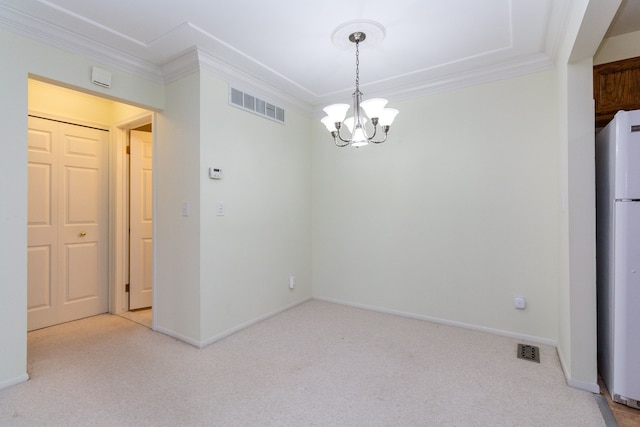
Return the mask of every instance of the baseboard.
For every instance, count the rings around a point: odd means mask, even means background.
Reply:
[[[179,333],[167,328],[159,327],[154,327],[153,330],[155,331],[174,338],[186,343],[200,348],[201,346],[199,341]]]
[[[600,388],[597,383],[592,383],[581,381],[575,380],[568,378],[567,381],[568,385],[574,388],[579,389],[590,392],[595,394],[599,394],[600,392]]]
[[[156,327],[154,325],[154,331],[167,335],[194,346],[200,348],[202,348],[231,335],[241,330],[275,315],[290,309],[296,306],[308,301],[313,298],[310,297],[287,305],[271,312],[265,314],[233,327],[206,339],[200,341],[176,332],[170,329],[164,328],[160,326]]]
[[[267,319],[275,315],[290,309],[296,306],[313,299],[310,297],[287,305],[271,312],[265,314],[253,319],[238,325],[226,330],[221,333],[208,338],[200,342],[200,347],[202,348],[231,335],[252,325]]]
[[[314,297],[314,299],[327,302],[388,314],[447,325],[499,335],[529,342],[547,345],[555,347],[558,355],[562,370],[568,385],[575,388],[598,394],[600,390],[599,384],[572,379],[570,373],[564,361],[561,353],[557,349],[557,341],[530,335],[514,333],[509,331],[484,327],[476,325],[428,316],[360,304],[324,297]]]
[[[597,394],[601,393],[600,392],[600,386],[595,381],[594,383],[576,380],[571,378],[571,373],[566,364],[562,353],[558,350],[557,352],[561,367],[564,374],[567,384],[572,387]]]
[[[26,381],[29,380],[29,375],[26,373],[14,378],[0,382],[0,390],[1,390]]]
[[[314,297],[314,299],[337,304],[388,314],[441,324],[469,329],[522,340],[533,343],[548,345],[553,347],[557,347],[557,341],[535,336],[520,334],[508,331],[486,327],[429,316],[372,306],[344,301],[331,298],[321,297]]]

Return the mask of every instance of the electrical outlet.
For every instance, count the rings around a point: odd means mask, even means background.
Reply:
[[[524,297],[514,297],[514,304],[515,308],[520,309],[525,309],[526,307],[526,301]]]

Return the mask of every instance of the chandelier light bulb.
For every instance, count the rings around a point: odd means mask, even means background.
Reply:
[[[329,118],[335,123],[339,123],[343,121],[350,106],[349,104],[333,104],[328,106],[323,109]]]
[[[389,108],[384,108],[381,113],[379,117],[379,125],[382,126],[390,126],[399,112],[397,109]]]
[[[365,112],[368,117],[372,119],[375,118],[379,118],[384,108],[388,102],[386,99],[378,98],[374,98],[361,102],[360,106]]]
[[[321,119],[321,121],[325,126],[329,132],[332,132],[337,130],[335,124],[336,122],[332,120],[330,116],[325,116],[325,117]]]

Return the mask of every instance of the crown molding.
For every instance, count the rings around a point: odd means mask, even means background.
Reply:
[[[195,47],[188,50],[159,66],[98,43],[75,33],[49,24],[4,5],[0,4],[0,28],[48,46],[91,59],[101,64],[119,69],[161,84],[168,84],[180,78],[204,69],[229,82],[249,89],[280,105],[297,110],[307,116],[311,116],[311,105],[269,85],[246,73],[219,60]]]
[[[160,66],[164,84],[170,84],[182,78],[200,71],[200,61],[198,51],[196,48],[192,48],[174,57]]]
[[[276,88],[267,84],[251,75],[220,60],[198,48],[194,47],[177,56],[161,66],[165,84],[169,84],[188,75],[204,70],[234,86],[260,96],[273,103],[287,108],[294,109],[309,118],[312,114],[312,109],[311,105]]]
[[[223,62],[203,51],[199,51],[199,56],[201,68],[209,72],[239,88],[243,88],[257,95],[261,95],[264,99],[274,103],[283,107],[292,108],[309,117],[312,115],[312,105],[292,96],[277,88],[266,83],[243,71]]]
[[[554,65],[552,60],[545,54],[540,53],[538,54],[524,57],[518,60],[505,62],[498,64],[448,76],[444,78],[440,78],[403,88],[398,88],[387,93],[389,97],[395,100],[403,100],[436,93],[460,89],[467,87],[484,84],[488,83],[552,69]]]
[[[98,62],[142,77],[157,83],[162,83],[162,77],[159,68],[153,64],[96,42],[65,29],[54,26],[4,5],[0,3],[0,27],[23,37],[66,52],[89,58]]]
[[[518,60],[506,62],[478,69],[472,71],[449,75],[424,81],[419,84],[412,84],[388,90],[370,90],[366,93],[368,98],[379,97],[384,97],[394,102],[410,100],[416,98],[433,94],[456,90],[497,81],[549,70],[554,67],[554,62],[545,54],[540,54],[524,57]],[[322,106],[316,104],[313,109],[313,117],[320,117],[322,113]]]
[[[544,44],[544,50],[554,63],[556,63],[561,50],[562,43],[566,35],[567,23],[570,18],[571,8],[572,10],[574,0],[563,2],[552,2],[546,21],[548,29],[546,33],[547,37]]]

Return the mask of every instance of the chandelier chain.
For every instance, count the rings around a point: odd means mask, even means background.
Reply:
[[[355,80],[356,87],[356,91],[359,92],[359,37],[357,37],[355,42],[356,44],[356,82]]]

